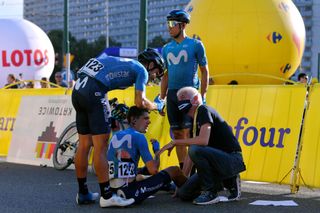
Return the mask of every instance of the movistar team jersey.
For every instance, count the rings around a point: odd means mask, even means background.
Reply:
[[[141,133],[129,127],[128,129],[118,132],[111,138],[107,154],[107,158],[109,166],[109,179],[118,178],[128,178],[135,177],[137,173],[138,162],[141,156],[144,163],[145,163],[153,159],[148,148],[148,144],[145,136]]]
[[[168,68],[168,89],[179,89],[186,86],[191,86],[199,89],[199,79],[197,73],[198,65],[203,66],[207,65],[207,60],[204,47],[201,41],[187,37],[180,43],[178,43],[174,40],[164,46],[162,53]]]
[[[135,89],[141,91],[145,91],[145,87],[148,81],[148,73],[144,66],[135,60],[124,58],[114,57],[103,54],[97,58],[93,58],[88,61],[78,72],[79,76],[83,75],[87,75],[95,79],[100,82],[108,88],[108,91],[116,89],[125,89],[128,87],[135,85]]]

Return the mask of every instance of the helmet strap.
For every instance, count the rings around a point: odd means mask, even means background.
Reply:
[[[152,70],[153,69],[148,68],[150,67],[150,62],[151,64],[150,60],[147,65],[147,70],[148,72]]]
[[[176,39],[180,36],[183,31],[181,24],[180,22],[179,24],[179,33],[173,37],[175,38],[173,39]]]
[[[154,63],[154,66],[151,70],[149,67],[150,63],[149,61],[147,68],[148,73],[158,68],[160,70],[161,70],[156,63],[155,65]],[[160,74],[156,73],[157,76]]]

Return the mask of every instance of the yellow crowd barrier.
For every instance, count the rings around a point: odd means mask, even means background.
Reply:
[[[61,95],[66,94],[67,90],[64,88],[50,88],[46,89],[0,89],[0,98],[1,102],[0,113],[0,156],[7,156],[11,139],[15,121],[16,121],[16,116],[20,105],[21,97],[24,96],[42,96],[57,95]]]
[[[306,87],[302,85],[235,85],[215,85],[209,87],[207,98],[207,104],[215,108],[227,121],[238,139],[243,150],[244,160],[247,166],[247,170],[241,174],[243,179],[250,180],[292,184],[292,175],[299,175],[304,178],[305,184],[315,187],[320,187],[320,169],[319,165],[320,151],[320,122],[318,118],[320,107],[320,88],[317,84],[310,90],[309,97],[310,104],[306,112],[305,121],[301,139],[302,149],[301,161],[299,167],[293,171],[296,155],[305,101]],[[6,156],[9,148],[15,117],[19,107],[21,96],[52,95],[66,94],[67,89],[32,89],[12,90],[0,90],[0,97],[3,102],[0,112],[0,155]],[[148,139],[154,138],[159,140],[162,146],[171,140],[167,116],[161,116],[156,112],[151,112],[151,124],[146,135]],[[111,91],[108,95],[109,98],[117,97],[119,101],[133,106],[134,88],[124,90]],[[168,158],[165,152],[161,157],[161,168],[177,164],[176,152],[172,152]],[[147,98],[152,99],[161,91],[158,86],[147,88]]]
[[[280,182],[292,167],[294,159],[299,136],[301,120],[302,120],[303,108],[306,90],[304,86],[300,85],[288,86],[242,86],[217,86],[211,87],[208,93],[208,105],[215,107],[227,121],[232,128],[241,145],[243,152],[243,156],[247,167],[247,171],[241,174],[243,179],[258,181],[276,182]],[[283,183],[290,183],[290,177],[283,179]]]
[[[307,106],[307,114],[306,112],[304,127],[302,133],[302,142],[301,159],[299,167],[296,172],[298,176],[297,182],[299,187],[300,184],[306,185],[312,187],[320,187],[320,116],[320,84],[316,84],[310,89],[309,96],[309,103]]]

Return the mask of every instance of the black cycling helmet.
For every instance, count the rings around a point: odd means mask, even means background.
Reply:
[[[176,21],[186,23],[188,23],[186,24],[190,23],[190,14],[183,10],[172,10],[167,16],[167,21]]]
[[[151,61],[152,62],[156,65],[155,66],[153,69],[158,68],[159,70],[159,74],[158,72],[157,77],[162,77],[166,68],[166,66],[163,58],[159,52],[154,49],[150,48],[148,48],[138,54],[138,61],[143,64],[146,63],[148,68]],[[150,71],[152,71],[147,68],[148,72]]]
[[[123,104],[118,104],[111,110],[111,114],[112,118],[120,122],[124,121],[126,119],[128,111],[129,111],[129,107],[127,105]]]

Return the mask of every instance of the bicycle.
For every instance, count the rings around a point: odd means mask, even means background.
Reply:
[[[53,165],[55,169],[60,170],[64,170],[70,166],[74,161],[75,153],[76,153],[79,141],[76,125],[76,122],[73,122],[67,126],[58,139],[54,150],[53,157]],[[109,102],[111,110],[111,125],[112,131],[116,131],[126,129],[128,126],[126,119],[126,115],[129,109],[127,105],[123,104],[119,104],[117,98],[112,98]],[[93,147],[89,153],[90,156],[89,161],[89,165],[93,165],[92,153]]]

